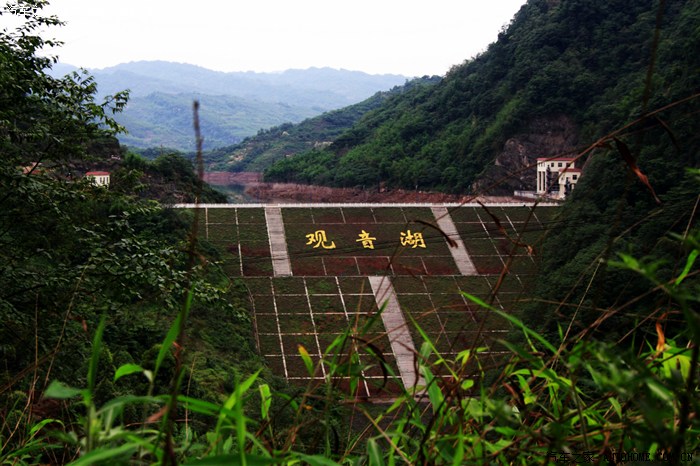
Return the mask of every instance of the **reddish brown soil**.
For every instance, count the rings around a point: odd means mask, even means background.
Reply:
[[[478,199],[483,202],[517,202],[514,198],[506,196],[481,196],[477,197],[430,192],[400,190],[343,188],[333,188],[329,187],[288,183],[269,183],[261,182],[261,174],[252,172],[233,173],[225,172],[207,172],[204,178],[208,183],[216,185],[241,184],[246,186],[245,193],[264,202],[346,203],[441,203],[474,202]]]
[[[204,181],[210,184],[222,186],[232,184],[243,184],[261,182],[262,178],[261,173],[255,172],[204,172]]]

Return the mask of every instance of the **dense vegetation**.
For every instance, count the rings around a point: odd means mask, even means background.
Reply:
[[[195,172],[189,159],[176,152],[163,152],[150,161],[133,152],[127,152],[122,162],[116,165],[117,169],[113,173],[114,180],[112,190],[120,193],[135,195],[142,199],[158,199],[162,204],[193,203],[197,201],[195,194],[198,183],[198,176]],[[226,195],[207,185],[202,185],[198,197],[200,202],[209,203],[226,203]]]
[[[0,277],[0,463],[18,461],[32,419],[59,419],[68,429],[80,411],[40,398],[53,380],[86,387],[92,340],[101,318],[105,327],[99,377],[93,380],[93,400],[101,403],[121,394],[146,391],[148,378],[112,382],[113,368],[132,363],[153,371],[152,394],[167,392],[175,361],[170,351],[161,352],[162,341],[189,291],[198,297],[190,320],[188,352],[199,361],[188,369],[191,394],[214,401],[231,388],[235,378],[257,371],[262,365],[252,348],[248,305],[240,283],[231,282],[213,266],[215,255],[192,264],[186,245],[192,218],[162,207],[154,198],[167,202],[195,200],[199,183],[189,161],[167,154],[149,162],[127,153],[123,161],[113,135],[119,128],[110,113],[121,110],[128,97],[122,93],[95,103],[96,82],[90,77],[78,73],[55,79],[44,72],[53,59],[36,56],[36,51],[53,43],[35,35],[44,26],[59,24],[57,19],[32,13],[38,2],[20,2],[22,24],[17,30],[0,33]],[[92,185],[79,174],[96,167],[113,171],[110,189]],[[30,461],[67,463],[72,452],[60,449]],[[141,410],[134,406],[124,412],[124,423],[141,419]],[[220,200],[219,194],[200,188],[200,199]],[[14,14],[11,7],[5,7],[2,15]],[[15,460],[6,459],[15,448]]]
[[[575,152],[577,142],[593,141],[638,116],[647,70],[653,55],[658,59],[653,82],[655,92],[646,109],[651,110],[688,96],[697,88],[698,56],[679,51],[697,50],[697,4],[693,2],[664,2],[660,27],[661,40],[657,51],[652,51],[652,41],[656,27],[656,3],[650,0],[629,1],[529,1],[484,53],[451,69],[437,86],[420,87],[388,101],[381,107],[369,113],[328,148],[281,161],[267,171],[267,179],[344,186],[371,186],[383,182],[393,187],[428,189],[464,193],[495,183],[493,192],[532,188],[533,183],[521,183],[517,172],[542,155],[555,155],[545,143],[502,167],[493,166],[507,139],[532,131],[531,125],[539,121],[569,120],[577,136],[568,146],[558,148],[559,153]],[[516,184],[503,184],[507,175],[515,176]]]
[[[415,361],[428,386],[423,397],[405,391],[388,407],[355,403],[330,383],[313,383],[301,394],[280,387],[251,349],[246,292],[215,269],[216,248],[195,242],[197,223],[142,197],[149,171],[176,183],[200,185],[188,164],[169,154],[150,162],[128,154],[120,167],[125,176],[109,191],[68,177],[75,167],[90,163],[88,150],[120,130],[109,111],[122,109],[126,96],[119,94],[96,104],[94,80],[79,74],[56,79],[44,73],[52,60],[36,56],[49,43],[36,32],[59,21],[40,16],[41,1],[27,0],[1,11],[23,20],[19,30],[0,34],[0,319],[0,461],[7,464],[397,464],[539,464],[648,458],[675,464],[694,459],[700,445],[699,346],[700,336],[697,221],[700,136],[697,130],[698,59],[700,5],[696,2],[662,3],[662,24],[675,26],[657,41],[618,44],[619,30],[634,37],[654,35],[656,13],[649,2],[530,1],[490,51],[453,71],[437,85],[419,85],[367,114],[325,153],[330,168],[348,163],[345,182],[375,184],[372,169],[386,177],[400,160],[416,161],[428,175],[431,167],[454,167],[454,178],[438,175],[448,189],[467,188],[477,176],[492,147],[529,115],[555,108],[577,120],[583,140],[591,140],[585,174],[559,219],[561,228],[548,239],[539,296],[523,321],[471,296],[486,311],[498,314],[522,334],[522,343],[505,342],[504,364],[485,368],[480,348],[466,348],[454,359],[442,359],[428,336]],[[342,376],[357,385],[362,370],[357,353],[342,361],[333,356],[338,346],[357,347],[367,329],[350,329],[332,342],[325,361],[314,361],[301,350],[300,358],[311,373],[324,363],[329,380]],[[597,92],[540,79],[569,71],[490,52],[501,49],[569,58],[581,78],[597,82]],[[361,151],[370,147],[399,155],[404,140],[416,145],[412,158],[378,159]],[[449,161],[440,157],[453,144],[476,157]],[[350,414],[369,421],[370,428],[359,433],[349,427]],[[540,83],[544,94],[515,86],[521,79]],[[442,148],[436,134],[450,133],[457,138]],[[573,38],[581,41],[580,56],[570,57]],[[519,33],[536,46],[519,50]],[[436,94],[455,101],[434,108]],[[585,59],[588,46],[599,53],[599,60]],[[469,78],[464,89],[454,77],[462,73]],[[495,113],[477,113],[490,106],[500,109]],[[445,126],[420,119],[428,114]],[[43,163],[28,174],[21,168]],[[623,81],[604,81],[619,74]],[[356,350],[372,352],[371,344]]]
[[[397,86],[389,91],[381,92],[359,103],[324,113],[319,116],[305,120],[298,124],[287,123],[265,130],[258,131],[257,135],[247,138],[238,145],[212,150],[204,154],[208,169],[230,171],[262,171],[276,161],[316,148],[327,146],[355,124],[366,113],[381,106],[385,101],[414,87],[439,81],[439,77],[425,78],[409,81],[404,86]]]

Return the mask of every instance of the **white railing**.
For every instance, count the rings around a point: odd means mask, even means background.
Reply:
[[[283,208],[369,208],[392,207],[410,208],[413,207],[423,207],[427,208],[436,207],[456,208],[461,207],[472,207],[479,208],[480,204],[473,202],[467,203],[251,203],[229,204],[221,204],[203,203],[198,205],[193,203],[177,204],[172,204],[168,207],[177,208],[263,208],[272,206]],[[533,207],[536,203],[532,202],[518,201],[511,202],[484,202],[485,207]],[[558,202],[547,201],[537,203],[538,207],[548,207],[561,206]]]

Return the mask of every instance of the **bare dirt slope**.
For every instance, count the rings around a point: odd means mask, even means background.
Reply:
[[[215,185],[240,184],[245,185],[245,193],[263,202],[330,202],[334,203],[347,202],[360,203],[364,202],[381,203],[453,203],[482,201],[483,202],[520,202],[509,196],[481,196],[477,197],[461,195],[451,195],[442,193],[415,191],[379,189],[364,190],[352,188],[333,188],[329,187],[288,183],[270,183],[262,182],[259,173],[249,173],[210,172],[205,174],[205,181]]]

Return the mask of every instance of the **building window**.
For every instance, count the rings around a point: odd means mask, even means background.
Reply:
[[[558,162],[558,167],[562,167],[563,166],[562,162]]]
[[[572,175],[572,179],[575,180],[577,180],[578,176],[579,175]]]

